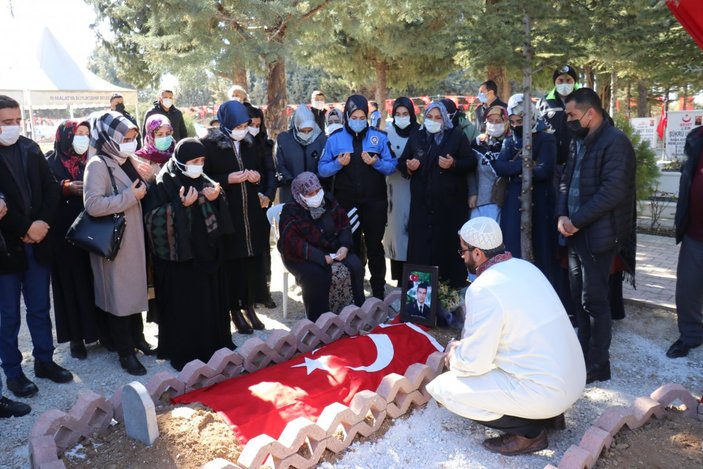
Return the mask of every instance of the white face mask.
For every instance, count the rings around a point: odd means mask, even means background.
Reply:
[[[432,134],[434,134],[440,132],[442,128],[442,122],[435,121],[431,119],[427,118],[424,122],[424,126],[427,131]]]
[[[0,145],[5,146],[10,146],[16,143],[19,138],[21,131],[21,127],[18,125],[4,125],[0,127]]]
[[[134,141],[119,144],[119,148],[121,153],[125,156],[131,156],[137,149],[137,140],[132,140]]]
[[[403,129],[407,128],[410,124],[410,116],[395,116],[394,119],[395,124],[398,128]]]
[[[241,100],[243,99],[239,96],[234,96],[233,95],[232,100],[239,102],[243,101]]]
[[[304,142],[309,142],[313,135],[313,133],[312,131],[305,133],[298,131],[297,134],[298,138]]]
[[[185,176],[195,179],[199,178],[203,173],[203,165],[193,164],[185,164],[178,161],[174,158],[173,160]]]
[[[505,125],[502,123],[494,123],[486,122],[486,132],[489,136],[494,137],[499,137],[503,135],[505,131]]]
[[[237,141],[241,141],[247,135],[248,131],[248,127],[244,129],[236,129],[232,130],[230,134],[233,140]]]
[[[247,129],[248,133],[255,137],[256,136],[258,135],[260,131],[260,127],[256,127],[250,126]]]
[[[324,110],[325,108],[325,101],[313,101],[312,106],[315,109],[320,110]]]
[[[574,84],[566,83],[561,83],[563,84],[558,84],[556,85],[556,89],[559,95],[563,96],[567,96],[568,95],[572,92],[574,88]]]
[[[302,197],[306,204],[311,208],[319,208],[322,203],[324,196],[324,190],[320,189],[317,194],[311,197],[306,197],[304,196]]]
[[[165,98],[162,100],[162,104],[165,109],[169,109],[173,104],[173,99],[169,98]]]
[[[89,137],[84,135],[75,135],[72,142],[72,146],[76,154],[82,155],[88,150],[89,146]]]
[[[328,135],[328,136],[337,130],[343,128],[343,124],[339,123],[334,123],[328,125],[325,130],[326,135]]]

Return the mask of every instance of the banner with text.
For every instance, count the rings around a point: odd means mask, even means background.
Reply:
[[[684,159],[684,148],[686,136],[694,128],[703,125],[703,110],[688,110],[684,111],[669,111],[666,130],[666,156],[668,160],[680,159]]]

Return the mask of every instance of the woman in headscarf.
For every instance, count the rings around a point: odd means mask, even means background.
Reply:
[[[482,216],[491,218],[500,223],[501,208],[505,195],[505,185],[498,177],[491,163],[497,159],[500,154],[504,140],[509,129],[508,117],[506,109],[500,106],[492,106],[485,113],[486,125],[486,132],[478,136],[472,143],[472,149],[478,161],[477,171],[469,178],[469,206],[471,210],[471,218]]]
[[[254,329],[265,329],[264,325],[257,316],[254,307],[256,300],[256,291],[263,267],[263,251],[268,248],[268,239],[269,225],[259,199],[260,186],[264,167],[264,158],[249,131],[251,120],[246,107],[238,101],[233,100],[223,103],[219,108],[217,117],[220,122],[220,129],[209,129],[208,135],[201,140],[206,150],[205,173],[222,186],[226,196],[235,234],[225,236],[226,268],[229,287],[231,318],[239,333],[251,334]]]
[[[366,98],[360,95],[352,95],[346,101],[344,110],[345,118],[344,129],[334,132],[328,139],[318,165],[319,176],[327,178],[334,176],[334,196],[347,212],[356,207],[358,213],[361,227],[354,232],[354,252],[358,253],[362,251],[361,241],[363,236],[371,276],[370,281],[373,297],[383,299],[385,295],[385,283],[386,265],[383,244],[382,242],[387,219],[387,193],[385,177],[393,173],[396,168],[396,161],[391,154],[386,133],[368,125],[369,104]]]
[[[342,262],[350,272],[352,289],[355,305],[360,306],[364,300],[363,282],[364,268],[359,258],[350,251],[352,244],[352,232],[346,212],[322,187],[318,178],[312,172],[303,172],[294,179],[291,185],[292,200],[285,204],[281,214],[279,227],[280,235],[278,246],[285,266],[295,277],[301,287],[307,318],[314,322],[324,313],[330,311],[329,297],[332,280],[332,263]]]
[[[553,173],[555,169],[557,148],[555,138],[552,134],[545,132],[546,126],[538,116],[536,106],[530,102],[531,114],[531,122],[524,122],[525,106],[522,93],[510,97],[507,110],[512,134],[505,141],[498,159],[491,163],[497,175],[509,178],[504,204],[501,210],[501,218],[500,223],[506,248],[515,257],[521,257],[521,204],[520,195],[522,191],[522,160],[521,156],[523,137],[523,133],[527,131],[532,132],[532,157],[534,164],[532,172],[532,238],[535,264],[553,284],[556,265],[557,231],[553,229],[556,223],[555,214],[555,196],[553,184]]]
[[[99,337],[97,314],[92,286],[93,279],[88,252],[65,241],[65,235],[69,228],[83,209],[83,177],[86,164],[89,144],[90,126],[88,122],[68,121],[62,122],[57,128],[54,146],[54,150],[47,155],[47,162],[54,177],[59,183],[61,190],[61,201],[52,228],[49,232],[54,247],[51,277],[57,339],[59,343],[70,342],[70,352],[73,358],[84,359],[88,356],[85,344],[95,342]]]
[[[148,117],[144,126],[145,131],[144,142],[144,146],[135,152],[136,156],[146,161],[149,165],[154,177],[157,175],[163,166],[173,154],[176,142],[173,137],[173,128],[171,122],[165,115],[159,114],[155,114]]]
[[[205,160],[205,147],[196,138],[187,138],[178,142],[174,153],[157,177],[155,186],[150,192],[150,206],[155,207],[145,217],[154,265],[156,294],[160,312],[158,358],[169,359],[173,367],[180,371],[186,363],[195,359],[207,362],[215,351],[223,347],[234,348],[229,326],[227,280],[224,268],[224,250],[223,235],[233,231],[225,198],[220,194],[221,186],[202,173]]]
[[[98,308],[108,313],[108,325],[111,337],[122,367],[131,375],[144,375],[147,371],[135,356],[135,346],[151,354],[151,349],[144,339],[141,312],[147,310],[147,291],[145,242],[141,202],[147,191],[147,183],[142,179],[132,158],[136,149],[138,128],[120,113],[109,111],[96,118],[92,127],[89,153],[90,157],[85,169],[83,199],[86,212],[93,217],[101,217],[124,212],[126,225],[119,251],[115,259],[111,261],[91,253],[90,257],[94,280],[95,301]],[[116,195],[109,174],[113,175],[117,193]]]
[[[458,128],[454,127],[443,104],[439,102],[433,102],[425,110],[423,128],[411,136],[398,163],[399,170],[410,179],[411,198],[409,224],[408,261],[414,264],[438,266],[440,279],[447,281],[454,288],[465,287],[466,267],[457,252],[459,248],[457,232],[469,216],[467,174],[475,169],[477,163],[465,134]]]
[[[281,176],[279,199],[282,204],[292,200],[291,191],[291,184],[294,178],[306,171],[316,173],[319,159],[324,149],[327,138],[316,123],[313,113],[307,106],[300,104],[293,117],[293,124],[289,130],[278,134],[276,157],[278,170]]]
[[[344,121],[345,123],[344,115],[342,111],[336,108],[333,108],[328,111],[326,115],[325,126],[325,134],[329,137],[333,133],[338,130],[344,128]]]
[[[383,241],[386,257],[390,258],[391,274],[392,278],[400,283],[404,263],[407,259],[408,233],[408,223],[410,208],[410,182],[401,172],[396,172],[387,177],[388,209],[388,221]],[[393,116],[392,124],[386,128],[392,155],[396,160],[401,157],[411,135],[419,130],[419,126],[417,122],[413,103],[408,97],[400,97],[394,101],[392,110]]]

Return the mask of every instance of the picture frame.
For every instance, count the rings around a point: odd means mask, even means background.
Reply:
[[[437,308],[439,303],[438,294],[438,266],[432,266],[409,264],[405,264],[403,269],[400,317],[401,322],[409,322],[430,327],[436,327],[437,321]]]

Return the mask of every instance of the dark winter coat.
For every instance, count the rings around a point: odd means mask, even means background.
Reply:
[[[29,214],[24,214],[22,198],[20,191],[10,169],[0,157],[0,193],[4,194],[7,207],[7,213],[0,221],[0,228],[6,243],[7,253],[0,256],[0,274],[18,273],[27,269],[27,261],[21,239],[27,232],[34,221],[41,220],[49,224],[52,230],[55,215],[59,204],[60,194],[59,186],[50,171],[46,160],[38,145],[30,139],[21,136],[15,144],[19,150],[25,166],[26,179],[31,197]],[[37,244],[33,244],[35,257],[38,262],[46,266],[50,266],[52,257],[50,235],[47,234],[43,241]]]
[[[456,252],[459,247],[458,231],[469,217],[467,173],[476,169],[477,161],[466,136],[459,127],[446,131],[439,145],[435,144],[435,136],[423,130],[411,134],[402,156],[398,162],[398,170],[405,176],[410,178],[410,188],[411,196],[409,221],[408,262],[415,264],[439,266],[440,279],[447,280],[455,287],[465,286],[466,272],[464,264]],[[455,165],[448,169],[441,169],[439,165],[439,156],[451,155],[455,160]],[[412,174],[408,173],[406,164],[408,159],[418,158],[422,163],[417,171]]]
[[[173,130],[173,137],[176,142],[188,136],[186,127],[182,112],[174,106],[172,106],[166,111],[158,101],[154,101],[154,107],[146,112],[142,125],[141,135],[146,135],[145,125],[148,118],[154,114],[160,114],[166,116],[171,123]]]
[[[565,103],[563,101],[561,96],[553,89],[539,102],[538,107],[541,119],[546,123],[549,133],[553,134],[556,140],[557,150],[557,154],[556,161],[557,165],[563,165],[567,161],[571,139],[571,136],[566,127]]]
[[[684,151],[687,156],[687,159],[681,169],[681,174],[675,219],[676,239],[677,244],[681,242],[687,229],[689,210],[691,186],[695,170],[698,166],[703,150],[703,127],[697,127],[690,131],[687,136]]]
[[[635,204],[635,173],[636,169],[635,154],[632,144],[625,134],[606,121],[592,134],[587,136],[583,141],[586,148],[581,167],[579,191],[580,205],[576,213],[570,214],[568,208],[568,195],[574,170],[577,147],[576,140],[572,140],[569,157],[560,185],[559,201],[557,207],[557,216],[568,216],[575,227],[580,230],[575,236],[585,236],[587,246],[592,254],[600,254],[612,250],[618,250],[631,238],[633,213]]]
[[[292,200],[290,186],[293,179],[301,173],[307,171],[318,174],[318,163],[326,144],[327,138],[324,133],[320,133],[314,141],[307,145],[303,145],[296,140],[292,129],[278,134],[276,153],[277,169],[281,177],[280,184],[280,192],[279,199],[282,204]]]
[[[204,172],[213,180],[220,183],[225,192],[233,227],[234,234],[225,236],[226,253],[229,259],[238,259],[261,255],[268,246],[269,224],[261,207],[258,194],[261,190],[260,184],[255,184],[247,181],[237,184],[228,184],[228,177],[230,173],[247,169],[258,171],[263,177],[265,170],[261,145],[255,144],[251,136],[247,135],[241,142],[239,154],[235,153],[232,140],[217,129],[210,129],[209,133],[201,140],[206,149]]]

